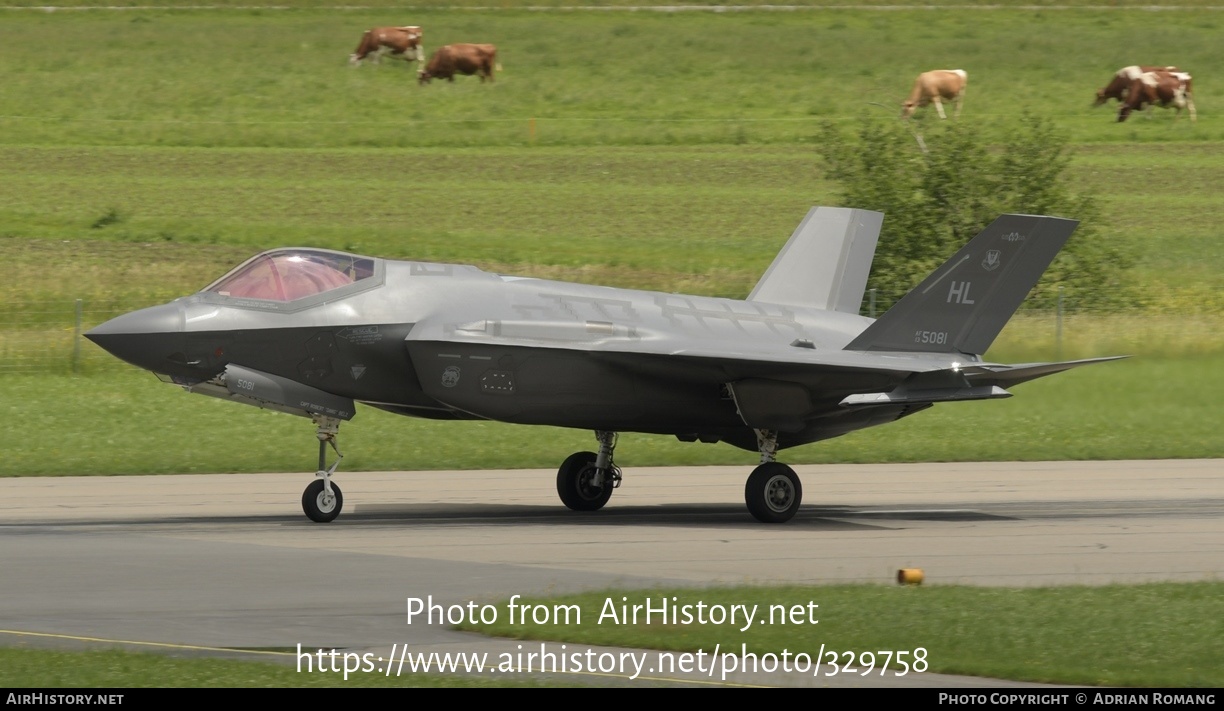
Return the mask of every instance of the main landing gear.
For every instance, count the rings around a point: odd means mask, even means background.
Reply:
[[[340,488],[330,480],[343,457],[335,442],[341,420],[325,416],[315,416],[314,420],[317,427],[316,434],[319,441],[319,467],[316,473],[316,479],[307,486],[302,497],[302,506],[307,517],[316,522],[323,523],[332,521],[341,513],[343,498]],[[329,468],[326,463],[326,451],[329,444],[338,458]]]
[[[802,497],[802,488],[799,478],[792,468],[776,461],[777,443],[777,431],[755,429],[762,462],[750,475],[745,486],[745,499],[748,510],[758,521],[769,523],[780,523],[788,521],[797,513]]]
[[[755,430],[762,461],[748,478],[745,487],[745,501],[750,514],[759,521],[766,523],[783,523],[794,517],[800,506],[802,498],[802,487],[799,477],[791,467],[776,461],[777,446],[777,431]],[[612,461],[617,436],[615,432],[595,431],[600,446],[598,454],[590,452],[578,452],[571,455],[561,464],[557,476],[557,491],[563,503],[574,511],[594,511],[603,507],[622,480],[621,471]]]
[[[621,472],[612,459],[618,433],[606,431],[595,431],[599,444],[599,453],[579,452],[570,455],[560,466],[557,476],[557,489],[560,499],[569,509],[577,511],[594,511],[603,507],[611,497],[613,490],[619,486],[621,481]]]

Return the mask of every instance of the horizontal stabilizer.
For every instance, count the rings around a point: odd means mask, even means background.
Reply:
[[[1084,365],[1118,360],[1128,356],[1115,356],[1071,361],[1020,364],[1016,365],[988,364],[969,364],[953,368],[916,373],[907,378],[902,384],[891,391],[855,394],[844,397],[839,404],[845,407],[879,405],[907,404],[1007,398],[1012,396],[1005,388]]]
[[[858,314],[860,308],[883,219],[883,213],[850,208],[812,207],[748,297],[748,301],[753,301]]]
[[[985,352],[1034,286],[1077,226],[1077,221],[1053,217],[1009,214],[1001,216],[867,328],[844,349],[852,351],[893,351],[980,354]]]
[[[977,365],[964,368],[967,379],[975,385],[988,384],[1010,387],[1017,384],[1085,365],[1120,360],[1130,356],[1111,356],[1070,361],[1033,363],[1010,365],[997,365],[993,364]]]

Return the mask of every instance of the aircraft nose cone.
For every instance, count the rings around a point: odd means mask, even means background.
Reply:
[[[173,362],[176,356],[181,360],[184,349],[184,312],[179,304],[172,303],[143,309],[116,317],[92,329],[83,335],[113,355],[134,365],[161,373],[167,372],[167,365]]]

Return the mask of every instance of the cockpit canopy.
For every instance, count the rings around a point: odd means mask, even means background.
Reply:
[[[289,248],[269,251],[255,256],[203,290],[202,294],[234,299],[249,299],[285,303],[293,302],[345,289],[353,291],[376,285],[381,275],[380,260],[339,252],[305,248]]]

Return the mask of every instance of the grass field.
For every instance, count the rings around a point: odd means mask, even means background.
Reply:
[[[427,46],[476,37],[500,44],[505,70],[491,86],[473,79],[418,88],[410,68],[395,62],[352,69],[345,61],[363,27],[410,21],[376,10],[147,10],[50,13],[11,11],[0,25],[0,260],[15,277],[0,281],[0,356],[26,375],[0,378],[10,419],[20,423],[23,448],[3,465],[6,474],[312,468],[300,421],[181,395],[84,344],[80,372],[107,378],[55,379],[70,368],[73,299],[83,299],[85,327],[116,313],[193,292],[253,252],[301,243],[396,258],[469,263],[496,271],[630,287],[743,298],[809,206],[838,200],[812,141],[822,121],[892,120],[915,72],[933,66],[963,66],[971,72],[964,122],[990,132],[1015,124],[1023,110],[1039,111],[1069,136],[1075,151],[1071,185],[1102,204],[1101,238],[1122,241],[1136,253],[1134,305],[1124,313],[1072,313],[1057,343],[1051,315],[1019,317],[989,356],[1018,360],[1133,353],[1146,357],[1027,385],[1013,401],[942,408],[911,421],[797,451],[798,461],[1007,458],[1027,449],[1022,436],[987,451],[961,446],[945,432],[961,417],[1024,418],[1028,435],[1050,434],[1044,457],[1219,456],[1207,422],[1219,419],[1220,407],[1192,394],[1216,379],[1224,313],[1224,245],[1216,230],[1224,211],[1224,125],[1214,118],[1224,61],[1214,50],[1220,14],[1207,9],[1154,13],[1110,8],[1072,10],[854,11],[707,13],[576,13],[411,10],[411,21],[425,26]],[[558,455],[537,443],[558,437],[588,446],[586,433],[513,433],[493,423],[446,425],[450,437],[432,436],[438,426],[365,411],[343,434],[353,468],[553,466]],[[1193,125],[1165,111],[1118,125],[1108,109],[1089,109],[1092,93],[1119,66],[1135,61],[1173,63],[1195,71],[1200,120]],[[741,461],[744,453],[643,437],[621,450],[638,464]],[[278,445],[243,448],[172,446],[184,428],[233,442],[260,430]],[[139,433],[155,456],[113,453],[118,432]],[[43,52],[51,44],[89,44],[89,54]],[[99,402],[113,408],[115,418],[94,418]],[[914,123],[926,132],[936,120],[927,112]],[[1128,49],[1141,36],[1144,59]]]
[[[353,250],[387,257],[474,264],[495,271],[633,287],[744,298],[810,205],[836,201],[836,186],[823,176],[815,150],[804,146],[404,149],[380,152],[358,149],[300,150],[36,147],[0,147],[0,257],[25,277],[0,283],[3,301],[131,298],[149,303],[194,292],[247,256],[269,247],[298,244]],[[1224,247],[1216,234],[1216,216],[1224,213],[1224,143],[1079,147],[1072,172],[1079,190],[1098,196],[1105,210],[1105,238],[1122,240],[1136,249],[1138,288],[1166,311],[1224,311]],[[1176,222],[1166,219],[1166,205],[1184,210]],[[53,263],[62,278],[37,279]]]
[[[962,66],[971,73],[964,121],[988,133],[1014,127],[1026,111],[1051,119],[1077,149],[1073,186],[1098,197],[1110,238],[1133,243],[1140,256],[1136,279],[1177,309],[1205,300],[1218,311],[1224,250],[1214,234],[1224,184],[1224,124],[1211,111],[1223,94],[1224,60],[1214,51],[1220,21],[1213,10],[1154,13],[1114,8],[937,12],[551,13],[412,10],[413,22],[426,26],[427,47],[465,39],[497,42],[506,69],[492,86],[471,79],[419,88],[405,63],[347,67],[346,59],[363,27],[392,22],[385,11],[137,10],[75,13],[10,12],[0,26],[0,255],[7,263],[36,239],[89,241],[84,290],[167,297],[197,288],[241,255],[292,242],[621,285],[742,297],[809,205],[836,201],[812,141],[826,120],[851,128],[865,119],[893,120],[915,73],[932,66]],[[1195,71],[1199,123],[1174,122],[1170,111],[1116,124],[1111,109],[1088,107],[1095,89],[1119,66],[1136,61],[1170,63]],[[65,293],[78,278],[8,282],[4,299],[94,298],[94,293]],[[177,273],[133,273],[111,244],[157,245],[149,261],[173,263]],[[45,46],[90,46],[90,53],[46,53]],[[233,245],[241,250],[192,250],[191,245]],[[914,123],[921,128],[936,120],[928,111]]]
[[[810,587],[608,590],[573,596],[517,600],[555,615],[559,624],[508,623],[507,600],[491,604],[501,611],[500,624],[463,627],[511,639],[567,641],[570,653],[589,645],[705,653],[707,663],[716,648],[738,656],[745,648],[769,669],[768,653],[777,661],[785,651],[791,667],[804,665],[815,676],[833,677],[831,664],[847,665],[853,652],[853,672],[867,685],[876,678],[932,672],[1073,685],[1162,688],[1218,688],[1224,680],[1224,582],[1009,589],[948,586],[905,588],[865,585]],[[88,687],[111,689],[198,687],[436,687],[529,685],[542,681],[501,668],[499,673],[456,677],[370,673],[298,673],[294,654],[251,654],[268,662],[200,658],[200,652],[151,655],[113,650],[70,652],[36,649],[0,650],[0,686],[27,688]],[[660,623],[657,612],[649,624],[642,615],[636,624],[621,615],[635,604],[661,608],[663,598],[679,607],[678,624]],[[711,623],[713,606],[756,605],[752,625]],[[561,682],[610,684],[610,678],[575,675]],[[488,666],[507,663],[501,655],[488,653]]]
[[[114,690],[125,695],[124,704],[140,703],[143,695],[133,689],[200,688],[439,688],[536,687],[544,685],[525,678],[487,678],[421,673],[387,677],[382,674],[300,673],[292,666],[270,662],[205,658],[182,658],[169,655],[106,649],[91,651],[60,651],[41,649],[0,649],[0,686],[13,689],[84,688]]]
[[[525,6],[544,9],[640,10],[651,9],[669,13],[681,11],[735,11],[759,8],[764,11],[802,9],[843,9],[847,6],[891,11],[898,7],[978,9],[989,11],[1002,6],[1131,10],[1218,7],[1217,0],[949,0],[936,3],[925,0],[797,0],[780,4],[771,0],[748,0],[733,3],[706,1],[674,4],[666,0],[534,0],[528,2],[474,0],[448,0],[440,5],[449,8],[494,12],[519,9]],[[357,11],[378,8],[416,12],[424,5],[405,4],[396,0],[294,0],[273,5],[262,6],[246,0],[211,0],[208,7],[251,11],[256,8],[262,12],[310,9]],[[151,7],[192,10],[200,9],[196,0],[62,0],[51,7],[76,10],[139,10]],[[0,8],[21,8],[41,10],[49,5],[43,0],[4,0]]]
[[[527,12],[515,1],[447,0],[452,9],[406,7],[395,1],[294,0],[291,10],[253,9],[246,0],[217,0],[205,11],[189,0],[142,8],[44,12],[45,0],[0,2],[0,266],[0,406],[11,443],[0,463],[2,476],[287,470],[314,471],[315,441],[308,421],[184,394],[85,345],[81,375],[70,377],[73,300],[83,300],[86,326],[125,310],[191,293],[256,251],[295,243],[397,258],[469,263],[495,271],[657,290],[743,298],[811,204],[837,204],[837,186],[824,174],[814,138],[826,121],[850,131],[866,120],[893,121],[916,73],[941,66],[966,68],[970,83],[961,122],[995,139],[1018,124],[1025,112],[1049,118],[1074,147],[1070,184],[1103,206],[1099,234],[1132,249],[1135,304],[1120,312],[1071,312],[1057,341],[1051,314],[1024,313],[1010,324],[989,357],[1018,361],[1134,352],[1138,357],[1025,384],[1008,401],[951,404],[896,424],[785,452],[787,462],[1220,457],[1224,382],[1224,122],[1224,57],[1218,50],[1224,19],[1214,0],[1023,0],[1024,9],[989,0],[952,0],[953,9],[830,9],[841,0],[798,0],[801,11],[691,12]],[[827,606],[838,644],[866,649],[904,629],[932,650],[933,670],[1081,684],[1219,687],[1222,664],[1218,583],[1060,591],[880,590],[870,605],[867,591],[794,590]],[[363,407],[341,433],[345,470],[556,466],[564,455],[594,443],[588,432],[410,420]],[[224,661],[0,649],[0,686],[188,686],[298,686],[307,682],[290,670]],[[412,67],[393,62],[351,69],[346,59],[368,26],[422,24],[428,49],[459,41],[496,42],[504,69],[490,86],[469,77],[419,88]],[[1194,73],[1198,123],[1164,110],[1116,124],[1114,109],[1088,107],[1115,69],[1132,63],[1175,64]],[[627,433],[617,452],[622,466],[756,462],[756,454]],[[684,648],[709,642],[671,629],[601,642]],[[531,6],[625,7],[639,1],[530,0]],[[144,0],[64,1],[65,7],[148,5]],[[917,132],[932,133],[937,119],[927,110],[912,123]],[[926,6],[925,0],[888,0],[888,6]],[[964,438],[967,421],[990,438]]]
[[[894,118],[916,73],[932,67],[961,67],[970,74],[964,119],[1002,130],[1028,109],[1057,120],[1077,142],[1205,142],[1224,138],[1224,126],[1212,116],[1224,89],[1210,79],[1222,73],[1215,41],[1224,18],[1214,10],[1163,12],[1100,10],[1036,11],[1029,9],[932,13],[928,10],[711,13],[557,13],[513,11],[149,10],[122,12],[41,13],[9,11],[0,30],[0,142],[11,145],[146,145],[260,148],[663,145],[812,142],[818,121],[859,122],[865,117]],[[494,85],[483,86],[474,78],[418,88],[413,70],[398,61],[354,70],[345,63],[365,28],[409,22],[424,26],[427,49],[462,40],[496,43],[503,69]],[[1109,109],[1089,107],[1095,93],[1119,67],[1138,62],[1178,65],[1201,77],[1194,89],[1202,114],[1199,124],[1170,126],[1173,115],[1116,125]],[[44,52],[47,46],[89,46],[90,52]]]
[[[1213,611],[1222,608],[1222,583],[1003,589],[962,587],[902,588],[871,585],[687,590],[603,591],[526,602],[549,610],[549,624],[510,623],[506,615],[495,625],[461,625],[503,637],[526,639],[565,639],[569,642],[688,651],[722,649],[738,652],[806,654],[814,662],[822,650],[855,651],[850,657],[836,653],[822,659],[843,664],[851,660],[860,675],[880,675],[886,658],[873,650],[920,650],[929,671],[1061,684],[1152,687],[1218,687],[1223,680],[1224,644],[1220,638],[1224,625]],[[710,606],[719,605],[728,611],[733,603],[757,608],[754,624],[747,626],[742,615],[736,623],[712,624]],[[680,624],[660,623],[658,614],[646,625],[644,613],[631,623],[633,605],[662,607],[664,597],[681,614]],[[558,606],[575,607],[562,615]],[[697,603],[705,603],[704,621]],[[900,669],[893,658],[892,674]]]

